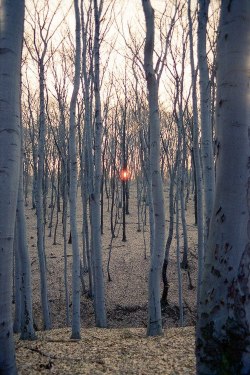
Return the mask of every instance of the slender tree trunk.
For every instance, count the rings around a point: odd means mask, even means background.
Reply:
[[[51,174],[51,196],[50,203],[49,208],[50,206],[49,222],[48,229],[49,227],[49,232],[48,237],[51,237],[52,235],[53,220],[54,214],[54,210],[56,202],[56,196],[55,179],[55,174],[54,170]]]
[[[142,195],[142,183],[140,175],[138,174],[136,177],[136,178],[137,198],[137,232],[141,232],[141,217],[140,212],[141,214]]]
[[[160,297],[160,287],[161,271],[163,262],[165,238],[165,219],[164,204],[163,189],[160,165],[160,123],[158,103],[158,85],[155,74],[153,64],[154,36],[154,11],[149,0],[142,0],[143,7],[146,23],[146,40],[144,52],[144,67],[146,76],[148,92],[149,112],[150,144],[150,168],[153,204],[154,216],[154,246],[151,255],[151,260],[149,276],[149,284],[148,289],[149,293],[148,322],[147,335],[153,336],[162,334],[162,323]]]
[[[176,174],[176,172],[177,164],[170,173],[169,199],[169,224],[168,235],[165,247],[165,252],[163,265],[162,270],[163,291],[162,292],[161,303],[162,307],[166,306],[168,303],[168,298],[169,284],[167,275],[167,271],[169,260],[169,254],[174,232],[174,189]]]
[[[183,235],[183,255],[182,259],[181,266],[184,270],[188,268],[188,244],[187,227],[186,223],[185,202],[185,181],[186,169],[185,171],[186,166],[185,165],[187,157],[186,144],[185,130],[183,127],[183,119],[181,122],[182,126],[181,127],[182,131],[183,143],[183,148],[181,166],[180,196],[181,210],[181,216]]]
[[[193,116],[193,152],[195,168],[195,176],[197,199],[197,215],[198,237],[198,269],[197,292],[197,297],[199,300],[199,294],[202,277],[202,273],[204,260],[204,239],[203,216],[203,205],[202,182],[202,177],[200,161],[199,141],[198,120],[197,90],[196,89],[196,74],[194,62],[193,43],[193,25],[191,15],[191,0],[188,0],[188,14],[189,26],[190,48],[190,59],[192,79],[192,94]]]
[[[23,154],[24,152],[22,144],[21,153],[20,174],[18,196],[17,205],[16,222],[17,242],[19,263],[20,271],[20,283],[21,305],[21,334],[20,338],[24,340],[32,340],[36,338],[34,327],[32,301],[31,267],[27,241],[27,237],[26,222],[24,204],[23,179]]]
[[[20,333],[21,327],[21,281],[20,283],[21,274],[20,259],[18,251],[18,247],[17,228],[17,224],[16,224],[15,228],[14,243],[13,245],[14,255],[14,296],[13,300],[15,304],[15,312],[13,326],[13,332],[16,333]]]
[[[76,140],[76,123],[75,119],[76,115],[76,104],[80,83],[80,54],[81,50],[80,31],[80,17],[78,0],[74,0],[74,4],[76,25],[76,35],[75,33],[76,41],[74,86],[70,106],[70,120],[69,143],[70,169],[70,184],[69,191],[70,213],[71,236],[72,240],[72,252],[73,256],[72,275],[72,333],[71,338],[76,339],[80,339],[80,265],[80,256],[78,242],[78,237],[76,216],[77,206],[77,163]]]
[[[57,182],[57,187],[55,187],[56,197],[56,207],[57,209],[56,214],[56,218],[54,230],[53,241],[53,245],[56,245],[57,243],[57,232],[59,220],[59,212],[61,212],[60,203],[60,175],[61,171],[59,165],[58,167],[57,176],[58,181]],[[58,161],[58,165],[61,164]]]
[[[94,48],[95,74],[94,80],[95,100],[95,163],[94,188],[93,194],[91,196],[91,215],[93,252],[94,260],[94,289],[95,307],[96,327],[107,327],[105,300],[104,291],[104,282],[102,264],[102,252],[101,229],[100,192],[102,173],[102,127],[101,110],[100,87],[100,41],[100,11],[102,4],[102,0],[98,6],[97,0],[94,0],[95,29]]]
[[[68,279],[68,271],[67,250],[67,224],[68,202],[68,188],[66,159],[63,164],[63,168],[64,172],[63,177],[63,211],[62,215],[63,233],[63,242],[64,264],[64,275],[65,297],[65,303],[66,321],[66,325],[69,326],[70,322],[69,304],[69,300]]]
[[[180,320],[179,322],[180,326],[183,326],[184,322],[183,307],[183,303],[182,282],[182,277],[180,259],[180,244],[179,223],[179,208],[180,192],[181,176],[181,172],[180,167],[178,164],[177,176],[176,197],[176,249],[177,270],[178,278],[178,291],[179,311],[180,311],[179,316]]]
[[[92,32],[88,30],[87,25],[89,25],[89,13],[87,13],[87,17],[85,17],[83,0],[81,0],[81,12],[82,34],[82,69],[84,84],[84,103],[85,107],[84,126],[85,131],[83,132],[82,149],[85,153],[84,162],[85,173],[81,180],[83,185],[82,188],[84,193],[82,197],[83,223],[85,226],[86,249],[88,265],[89,285],[89,296],[92,298],[94,294],[93,279],[93,260],[92,262],[93,255],[90,250],[92,249],[92,242],[89,238],[87,208],[89,197],[93,192],[93,180],[94,168],[93,153],[92,151],[93,147],[92,124],[92,116],[91,112],[92,108],[92,97],[90,94],[91,81],[92,77],[89,71],[93,72],[93,55],[90,56],[90,67],[87,66],[88,46],[88,35]],[[92,236],[92,227],[90,231]],[[88,12],[91,12],[90,7]],[[90,205],[90,212],[91,210],[91,203]]]
[[[45,113],[44,80],[45,80],[44,71],[44,63],[42,58],[39,62],[39,70],[40,102],[39,127],[38,154],[38,166],[36,186],[36,204],[37,226],[37,244],[39,261],[40,275],[41,302],[42,306],[43,318],[44,329],[46,330],[51,328],[51,322],[50,315],[48,298],[47,281],[47,274],[45,252],[45,245],[44,232],[45,228],[44,207],[43,203],[44,197],[44,189],[43,184],[44,172],[45,150],[45,138],[46,134]]]
[[[1,105],[0,110],[0,371],[1,375],[13,375],[17,374],[15,359],[15,353],[13,337],[12,306],[13,245],[17,200],[19,181],[20,159],[21,146],[20,121],[20,88],[21,56],[24,18],[24,1],[19,1],[15,0],[11,1],[3,0],[1,3],[0,31],[0,101]]]
[[[146,179],[146,185],[144,199],[145,197],[145,226],[146,224],[146,208],[148,205],[149,209],[149,214],[150,234],[150,254],[152,254],[154,246],[154,238],[155,234],[154,227],[154,211],[153,207],[152,188],[150,169],[149,152],[148,148],[146,144],[144,136],[142,131],[140,131],[141,149],[140,155],[144,176],[145,181]]]
[[[208,66],[206,44],[206,28],[208,16],[208,9],[210,0],[199,0],[198,25],[198,64],[200,76],[200,97],[201,105],[200,109],[201,117],[201,143],[202,165],[203,173],[204,197],[205,206],[204,204],[205,218],[205,242],[209,232],[209,227],[212,211],[214,195],[215,181],[215,174],[214,170],[212,132],[211,109],[211,89]]]

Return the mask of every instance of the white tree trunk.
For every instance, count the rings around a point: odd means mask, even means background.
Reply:
[[[13,248],[14,252],[13,251],[14,257],[14,290],[15,294],[14,298],[15,308],[15,313],[13,325],[13,329],[14,333],[20,333],[21,327],[21,292],[20,294],[21,288],[21,274],[20,259],[18,251],[18,247],[17,228],[17,224],[15,227],[15,231]]]
[[[94,190],[91,196],[91,217],[93,249],[94,265],[94,287],[95,309],[96,325],[99,327],[106,327],[107,323],[106,318],[106,314],[104,290],[104,282],[102,264],[102,252],[101,229],[101,216],[100,193],[102,174],[102,134],[103,126],[102,128],[101,110],[100,87],[100,66],[99,68],[100,58],[100,9],[103,1],[101,0],[99,7],[97,0],[94,0],[95,26],[94,51],[95,71],[94,81],[95,99],[95,131],[94,160],[95,164],[94,183]]]
[[[250,4],[249,0],[222,2],[222,6],[217,53],[217,96],[216,119],[216,139],[217,151],[215,200],[209,234],[207,253],[205,257],[204,271],[198,312],[199,320],[197,330],[197,375],[210,374],[245,375],[250,374],[250,297],[250,162],[250,87]]]
[[[200,158],[199,143],[198,116],[197,92],[196,85],[196,75],[194,58],[193,45],[193,24],[191,14],[191,0],[188,0],[188,13],[189,27],[190,49],[190,60],[192,79],[192,94],[193,116],[193,150],[195,169],[195,174],[197,194],[197,215],[198,237],[198,269],[197,292],[197,296],[199,300],[199,294],[202,276],[203,265],[204,261],[204,239],[203,216],[202,177]]]
[[[179,219],[179,204],[181,192],[180,190],[181,178],[181,168],[179,164],[177,172],[176,197],[176,260],[177,264],[178,286],[178,291],[179,311],[180,311],[179,316],[179,322],[180,326],[184,326],[183,302],[182,280],[182,276],[180,258],[180,240]]]
[[[72,337],[74,339],[80,339],[80,256],[78,242],[77,222],[76,218],[77,204],[77,180],[78,174],[76,144],[76,125],[75,116],[77,96],[80,84],[80,61],[81,51],[80,28],[80,17],[78,0],[74,0],[74,4],[76,25],[76,42],[74,86],[70,106],[70,119],[69,142],[70,170],[70,186],[69,191],[70,213],[70,219],[72,242],[73,265],[72,266]]]
[[[209,77],[206,43],[206,29],[208,14],[208,9],[210,0],[199,0],[198,25],[198,63],[200,78],[200,101],[201,105],[200,109],[201,121],[201,146],[202,162],[203,176],[204,192],[205,236],[206,241],[209,231],[209,226],[212,212],[215,184],[215,176],[213,154],[213,137],[212,132],[211,109],[211,92],[210,94],[211,87]]]
[[[149,213],[150,235],[150,254],[154,253],[153,252],[154,246],[155,241],[154,240],[155,233],[154,230],[154,211],[153,207],[152,188],[150,169],[149,152],[149,148],[146,143],[143,131],[140,130],[140,149],[141,147],[140,155],[142,167],[146,185],[146,200],[145,205],[147,202],[149,209]]]
[[[146,40],[144,52],[144,67],[147,83],[148,92],[149,112],[150,149],[150,169],[152,188],[152,193],[154,216],[154,246],[151,255],[151,261],[149,275],[149,283],[148,290],[149,294],[148,317],[148,322],[147,335],[152,336],[162,334],[162,322],[160,298],[160,288],[161,272],[164,254],[165,234],[165,219],[164,204],[163,189],[160,165],[160,123],[158,103],[158,86],[154,70],[153,63],[154,37],[154,11],[149,0],[142,0],[143,7],[146,23]]]
[[[43,186],[44,170],[45,148],[46,127],[45,118],[45,106],[44,83],[45,79],[44,72],[44,63],[42,58],[39,62],[39,85],[40,89],[39,96],[40,103],[39,126],[38,154],[38,169],[37,173],[36,196],[36,204],[37,226],[37,243],[39,262],[40,278],[41,300],[43,316],[43,322],[45,331],[46,330],[51,328],[51,322],[48,298],[47,278],[47,274],[45,252],[44,225],[44,220],[43,193],[44,191]]]
[[[85,16],[83,0],[81,0],[81,15],[82,37],[82,71],[84,83],[84,104],[85,108],[84,119],[84,129],[82,143],[82,165],[85,173],[81,175],[83,223],[87,257],[88,261],[89,289],[89,296],[92,298],[94,294],[93,289],[93,268],[92,255],[90,249],[90,245],[88,225],[88,217],[87,213],[88,209],[88,204],[90,193],[93,193],[93,176],[94,172],[93,153],[93,144],[92,127],[91,108],[92,110],[91,102],[90,89],[91,75],[89,72],[90,69],[87,64],[88,58],[88,36],[89,30],[87,29],[90,9]],[[93,62],[93,57],[91,54],[90,59],[90,66]]]
[[[23,180],[23,145],[21,149],[22,155],[21,154],[20,172],[19,185],[17,205],[16,222],[17,248],[19,265],[20,269],[20,283],[21,305],[21,339],[26,340],[32,340],[36,338],[36,337],[33,325],[32,293],[31,276],[31,269],[30,260],[27,242],[26,220],[25,216],[24,203]]]
[[[185,164],[187,160],[187,152],[186,150],[187,146],[186,142],[187,142],[185,134],[185,130],[183,126],[183,118],[181,121],[182,125],[181,130],[182,131],[183,143],[182,157],[181,166],[182,164],[181,171],[180,192],[181,214],[182,227],[183,235],[183,255],[181,265],[182,268],[187,269],[188,267],[188,243],[187,226],[186,222],[185,201],[185,184],[186,172],[186,168]]]
[[[20,83],[21,57],[23,30],[24,16],[24,1],[13,0],[13,1],[2,0],[0,6],[0,77],[0,373],[3,375],[14,375],[17,373],[15,361],[15,354],[13,338],[12,309],[12,291],[13,245],[17,200],[19,180],[21,140],[20,131]]]

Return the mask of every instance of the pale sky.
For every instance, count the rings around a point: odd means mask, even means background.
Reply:
[[[125,61],[124,56],[129,54],[131,57],[131,53],[126,46],[126,43],[129,39],[128,27],[130,28],[138,43],[142,43],[144,36],[145,38],[144,21],[144,16],[142,8],[141,0],[114,0],[114,10],[112,15],[113,19],[112,24],[102,45],[101,54],[101,63],[105,63],[108,59],[108,72],[105,79],[108,83],[110,73],[113,72],[115,75],[124,77],[125,73]],[[67,0],[62,0],[52,24],[51,29],[55,29],[61,22],[61,20],[65,14],[67,14],[66,21],[72,32],[72,40],[74,40],[74,29],[75,25],[73,3],[70,12],[70,2]],[[156,19],[159,19],[160,14],[162,13],[166,5],[166,0],[152,0],[152,5],[155,9]],[[162,82],[160,90],[160,95],[165,101],[169,94],[165,94],[170,86],[167,76],[167,72],[162,75]],[[54,47],[58,45],[67,27],[63,24],[57,31],[53,38],[53,43]],[[28,0],[26,4],[29,9],[32,9],[31,3],[34,1],[41,10],[45,0],[41,1],[37,0]],[[58,0],[49,0],[48,3],[52,12],[58,4]],[[29,65],[30,75],[32,70],[37,73],[36,67],[30,62]],[[115,39],[116,41],[114,48],[111,52],[110,46],[114,41]],[[190,77],[190,73],[187,68],[185,74]],[[106,3],[111,0],[104,0],[104,8]],[[29,19],[29,15],[26,11],[26,18]],[[156,29],[156,39],[159,33]],[[159,44],[156,40],[156,49]],[[143,58],[143,45],[141,51]]]

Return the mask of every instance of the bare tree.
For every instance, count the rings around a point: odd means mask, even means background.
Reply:
[[[149,122],[150,160],[150,180],[152,191],[154,218],[153,228],[154,232],[154,236],[153,249],[151,249],[151,260],[149,276],[149,285],[148,287],[149,295],[148,328],[146,333],[150,336],[158,335],[162,334],[162,323],[160,297],[160,282],[163,259],[165,239],[165,217],[163,191],[160,164],[160,123],[158,103],[158,84],[155,73],[153,63],[154,39],[154,9],[152,8],[150,0],[142,0],[142,4],[144,12],[146,24],[146,39],[144,53],[144,68],[147,82],[149,109]]]
[[[59,124],[57,137],[54,133],[54,137],[58,151],[59,158],[58,163],[60,167],[60,180],[58,174],[58,182],[60,181],[60,187],[63,204],[62,211],[63,238],[64,260],[64,273],[65,295],[66,323],[68,326],[70,322],[69,301],[68,274],[67,245],[68,241],[67,234],[67,225],[68,203],[68,192],[69,188],[68,167],[69,163],[68,150],[68,132],[66,128],[66,114],[68,111],[68,106],[67,99],[68,89],[67,78],[69,74],[69,67],[67,63],[67,56],[64,45],[63,43],[60,56],[62,75],[60,76],[58,71],[55,67],[59,67],[54,60],[55,54],[52,58],[52,70],[54,78],[54,85],[58,107],[58,118]]]
[[[32,300],[31,270],[31,269],[27,238],[26,222],[25,213],[24,203],[23,180],[23,135],[22,135],[21,144],[20,173],[18,195],[17,205],[16,220],[16,244],[17,248],[16,255],[16,261],[19,265],[19,269],[20,289],[20,323],[21,339],[26,340],[32,340],[36,338],[34,327],[33,315]]]
[[[35,197],[36,204],[37,226],[37,245],[38,249],[40,273],[41,291],[41,295],[44,329],[51,329],[51,321],[49,308],[46,271],[45,243],[44,234],[45,217],[44,212],[45,190],[44,186],[45,157],[45,149],[47,129],[46,122],[45,93],[45,69],[49,59],[47,55],[49,43],[55,32],[55,30],[51,31],[53,21],[59,5],[57,6],[52,14],[47,0],[45,2],[42,8],[33,0],[33,7],[32,12],[28,7],[27,10],[28,16],[26,21],[31,29],[25,40],[26,41],[26,45],[33,60],[36,62],[39,76],[39,127],[37,172],[37,177]]]
[[[197,192],[197,215],[198,237],[198,267],[197,296],[199,296],[199,292],[201,283],[202,276],[202,272],[204,260],[204,238],[203,215],[203,206],[202,175],[200,157],[199,136],[198,119],[197,84],[197,74],[195,66],[194,54],[193,47],[193,23],[191,11],[191,0],[188,0],[188,12],[189,30],[190,60],[192,80],[192,95],[193,117],[193,153],[195,172],[195,180]]]
[[[72,292],[72,304],[73,308],[72,319],[72,339],[80,339],[80,258],[78,242],[77,223],[76,219],[77,199],[77,163],[76,140],[76,122],[75,117],[77,96],[80,84],[80,69],[81,50],[80,27],[80,14],[78,0],[74,0],[74,4],[76,24],[76,37],[75,65],[74,86],[70,104],[70,120],[69,143],[70,169],[70,186],[69,191],[70,213],[70,218],[72,242],[73,263],[72,270],[72,281],[73,285]]]
[[[206,44],[207,26],[209,4],[210,0],[199,0],[198,25],[198,63],[200,79],[200,100],[201,104],[200,108],[201,116],[201,143],[202,163],[203,175],[205,211],[205,239],[207,239],[209,229],[209,225],[212,211],[214,195],[215,177],[214,169],[213,152],[211,110],[211,89],[208,65],[208,60]]]
[[[106,319],[106,312],[104,294],[104,285],[102,263],[101,240],[101,226],[100,193],[102,174],[102,134],[103,128],[102,124],[101,111],[100,82],[100,21],[103,5],[103,0],[100,1],[94,0],[95,35],[94,38],[94,80],[95,102],[95,144],[94,163],[95,167],[94,176],[94,186],[93,193],[91,196],[91,214],[92,236],[93,245],[94,277],[94,289],[95,307],[96,325],[99,327],[106,327],[107,324]]]

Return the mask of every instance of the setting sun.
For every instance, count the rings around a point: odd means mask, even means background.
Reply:
[[[128,181],[130,177],[130,173],[127,168],[123,168],[120,172],[120,177],[121,181]]]

